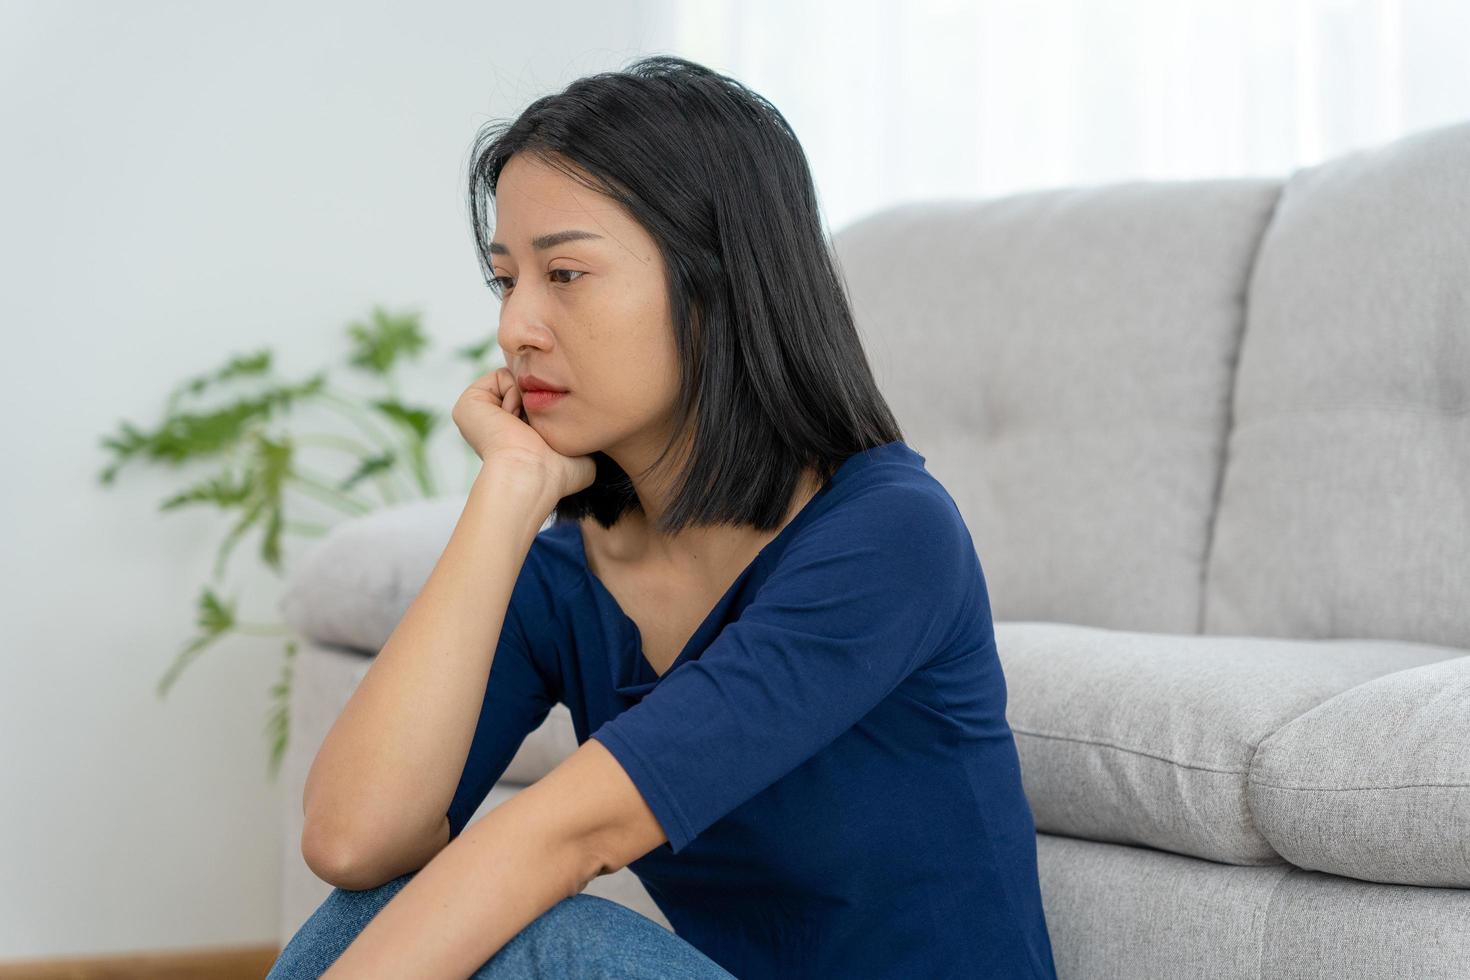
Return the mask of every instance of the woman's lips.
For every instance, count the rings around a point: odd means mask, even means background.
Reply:
[[[538,411],[544,410],[556,404],[570,392],[557,392],[546,390],[529,390],[522,393],[524,404],[527,410]]]

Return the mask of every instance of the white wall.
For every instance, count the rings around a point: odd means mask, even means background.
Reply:
[[[272,347],[294,381],[330,365],[338,386],[368,393],[376,387],[338,367],[346,351],[344,327],[379,303],[420,309],[436,346],[406,392],[447,412],[468,378],[447,352],[493,333],[497,308],[477,273],[460,179],[475,128],[575,79],[660,49],[667,20],[658,2],[362,3],[9,2],[0,7],[0,243],[4,476],[0,484],[0,563],[4,669],[0,689],[0,959],[276,942],[280,853],[281,788],[267,780],[266,709],[284,656],[279,640],[230,640],[203,653],[162,702],[153,688],[193,631],[193,603],[227,527],[219,511],[158,512],[162,499],[213,471],[126,467],[110,490],[95,479],[109,459],[97,443],[124,419],[153,427],[173,384],[261,346]],[[237,548],[223,593],[242,596],[242,617],[275,622],[279,583],[261,568],[250,537]],[[459,480],[465,461],[445,439],[440,472]]]

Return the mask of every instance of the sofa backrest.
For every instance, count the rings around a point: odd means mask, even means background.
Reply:
[[[909,441],[955,498],[975,538],[996,619],[1057,621],[1129,630],[1331,638],[1389,638],[1470,647],[1470,123],[1428,131],[1296,171],[1290,177],[1131,182],[1033,191],[995,199],[926,201],[888,208],[840,229],[831,240],[870,360]]]
[[[1204,570],[1227,432],[1231,384],[1243,323],[1243,301],[1249,268],[1282,182],[1250,178],[1187,182],[1146,181],[1038,191],[979,201],[931,201],[895,206],[834,232],[832,243],[876,377],[910,443],[953,496],[972,532],[996,619],[1053,621],[1131,630],[1196,633],[1202,622]]]
[[[1470,648],[1470,122],[1420,132],[1296,171],[1286,183],[1250,279],[1248,323],[1237,374],[1224,484],[1206,577],[1204,632],[1321,638],[1386,638]]]

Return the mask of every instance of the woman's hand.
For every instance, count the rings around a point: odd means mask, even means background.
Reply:
[[[568,457],[552,449],[525,419],[521,392],[509,368],[499,368],[474,380],[457,400],[451,414],[463,437],[484,463],[495,459],[498,465],[535,467],[559,489],[558,500],[591,486],[596,474],[596,464],[590,455]]]

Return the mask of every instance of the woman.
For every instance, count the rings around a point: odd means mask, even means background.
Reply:
[[[1055,977],[1036,869],[1035,828],[1022,787],[983,573],[959,510],[903,436],[873,379],[828,245],[804,152],[781,113],[737,82],[684,59],[660,56],[580,80],[480,135],[471,158],[470,201],[479,260],[501,303],[498,339],[508,365],[475,381],[456,404],[453,418],[485,464],[445,553],[322,746],[308,779],[303,853],[338,888],[290,943],[270,976],[352,975],[359,969],[484,977]],[[521,743],[557,702],[569,706],[580,747],[560,767],[468,826]],[[676,933],[618,904],[579,893],[590,879],[627,866],[636,873]]]

